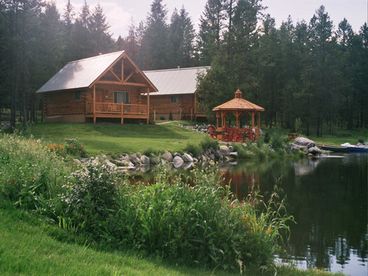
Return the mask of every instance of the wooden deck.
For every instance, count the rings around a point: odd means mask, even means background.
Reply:
[[[87,118],[94,118],[94,122],[98,118],[117,118],[121,119],[121,123],[124,123],[124,119],[144,119],[149,120],[148,105],[140,104],[121,104],[101,102],[96,102],[93,107],[93,102],[86,102],[86,109],[85,113]]]

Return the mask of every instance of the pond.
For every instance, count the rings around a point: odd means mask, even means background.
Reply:
[[[316,160],[305,159],[298,161],[277,161],[251,165],[239,165],[235,167],[224,169],[227,181],[231,180],[231,190],[240,198],[244,198],[253,188],[258,188],[262,194],[266,196],[272,192],[274,185],[281,187],[286,198],[288,212],[294,216],[296,224],[290,225],[291,231],[289,240],[285,248],[285,253],[279,256],[278,261],[295,264],[298,268],[318,268],[334,272],[341,272],[351,275],[367,275],[368,239],[367,219],[368,215],[367,207],[368,196],[367,192],[368,180],[368,154],[363,155],[344,155],[333,158],[324,158]]]

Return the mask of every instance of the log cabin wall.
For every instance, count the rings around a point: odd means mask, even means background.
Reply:
[[[175,120],[186,119],[192,119],[194,115],[194,94],[170,95],[154,96],[154,92],[150,98],[150,109],[151,117],[154,116],[153,120],[154,119],[158,120],[161,119],[171,119]]]
[[[46,121],[65,122],[85,122],[85,98],[87,94],[88,94],[86,90],[72,90],[74,91],[52,92],[43,94],[44,112]]]

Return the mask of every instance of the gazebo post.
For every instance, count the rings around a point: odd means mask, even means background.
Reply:
[[[258,119],[258,124],[257,122],[258,128],[258,136],[260,132],[260,112],[257,112],[258,116],[257,115]]]
[[[252,112],[252,129],[254,129],[255,117],[254,119],[255,116],[253,115],[255,115],[253,110]]]
[[[224,112],[226,111],[222,112],[223,119],[221,120],[223,120],[222,125],[223,128],[226,128],[226,112]]]
[[[240,115],[238,110],[237,112],[236,110],[235,114],[236,122],[236,127],[239,128],[240,128],[239,115]]]

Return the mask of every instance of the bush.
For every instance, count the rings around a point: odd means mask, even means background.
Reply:
[[[209,138],[210,137],[206,137],[202,142],[201,140],[200,146],[203,150],[204,151],[211,149],[218,149],[219,145],[217,140]]]
[[[117,211],[117,185],[115,175],[107,165],[101,164],[96,159],[88,163],[85,168],[75,172],[71,175],[70,180],[66,187],[67,190],[63,197],[65,216],[77,231],[82,232],[96,240],[100,240],[107,232],[107,220]]]
[[[65,154],[65,148],[63,144],[48,144],[47,147],[51,152],[55,152],[56,154],[60,156],[64,156]]]
[[[76,139],[74,138],[70,139],[66,139],[65,142],[64,146],[65,150],[66,153],[77,157],[86,157],[87,155],[83,145]]]
[[[159,154],[160,152],[161,151],[151,148],[149,148],[144,151],[143,152],[144,155],[149,156],[154,156]]]
[[[138,249],[180,262],[210,267],[218,267],[229,270],[234,269],[242,269],[251,265],[256,266],[271,265],[276,248],[276,239],[279,229],[277,221],[283,221],[284,217],[276,218],[271,221],[267,215],[260,217],[251,205],[245,202],[231,201],[232,196],[227,188],[220,186],[218,174],[212,171],[194,170],[191,175],[181,174],[175,176],[165,173],[160,174],[151,186],[133,186],[123,185],[120,200],[119,212],[114,220],[115,233],[118,233],[117,240],[121,247]]]
[[[70,168],[64,163],[62,159],[52,152],[38,140],[21,138],[13,135],[4,135],[0,137],[0,193],[6,198],[15,202],[17,206],[29,209],[34,209],[51,212],[49,204],[52,199],[55,198],[60,191],[65,176],[70,172]]]
[[[197,145],[189,144],[184,148],[184,152],[187,152],[193,155],[194,156],[198,157],[201,153],[202,150]]]

